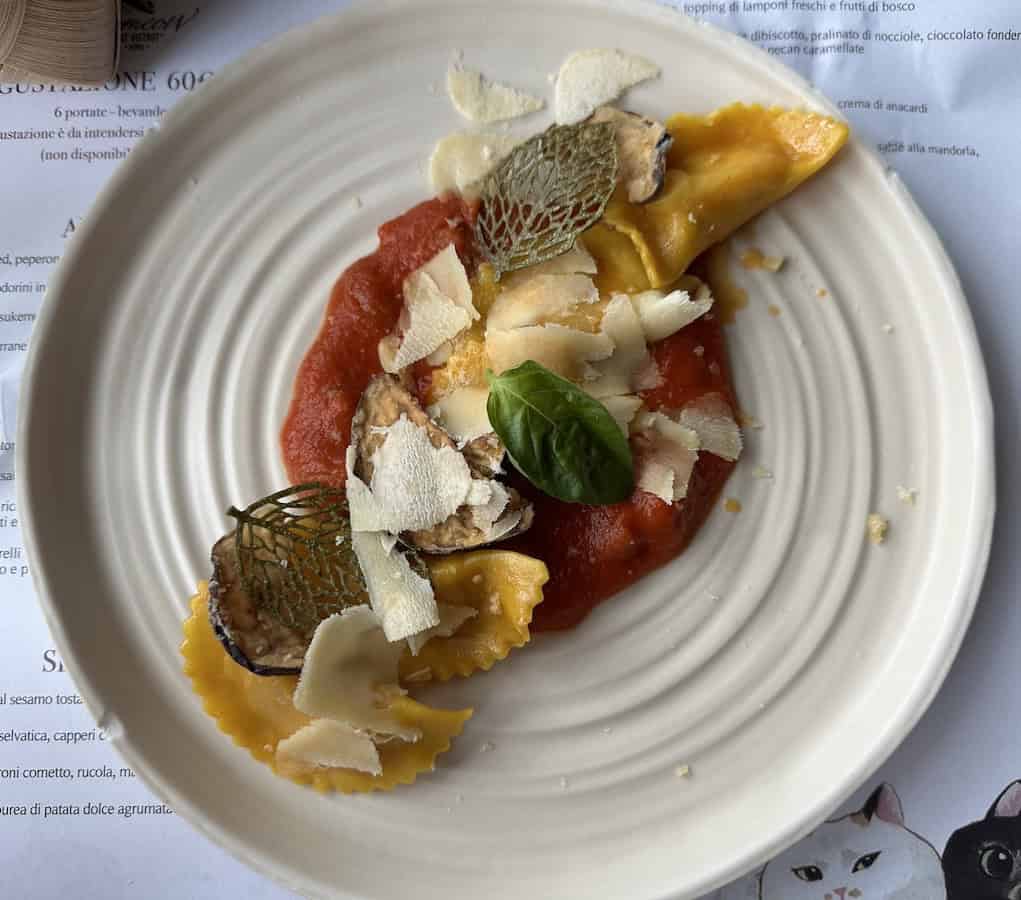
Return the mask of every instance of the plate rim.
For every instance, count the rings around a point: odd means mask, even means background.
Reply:
[[[807,805],[801,825],[778,833],[735,859],[711,890],[756,869],[812,831],[847,800],[897,749],[932,704],[959,653],[974,614],[989,561],[996,510],[993,399],[973,317],[958,274],[939,235],[900,178],[875,149],[852,134],[851,141],[868,162],[892,174],[891,189],[912,223],[919,245],[940,268],[939,277],[945,283],[951,323],[964,352],[958,362],[969,383],[976,414],[975,455],[988,463],[973,470],[972,504],[966,535],[968,548],[951,607],[957,614],[941,645],[930,646],[929,663],[900,704],[900,714],[886,724],[883,737],[872,752]],[[317,28],[356,24],[359,18],[377,21],[414,8],[415,0],[354,0],[347,7],[289,29],[252,48],[220,68],[214,80],[178,100],[164,116],[160,128],[146,132],[103,185],[49,279],[46,295],[37,315],[19,389],[15,465],[21,533],[38,602],[63,663],[92,718],[99,721],[104,707],[74,653],[56,598],[51,594],[42,537],[29,499],[35,479],[44,480],[46,471],[34,472],[30,434],[40,379],[39,361],[59,303],[79,262],[79,250],[121,191],[121,187],[160,145],[162,133],[215,96],[215,85],[241,79],[264,58],[296,51]],[[700,33],[813,98],[815,106],[844,121],[841,111],[805,77],[738,35],[653,0],[557,0],[579,8],[609,10],[627,19],[657,19],[680,35]],[[151,792],[170,806],[197,831],[245,865],[292,891],[309,890],[270,860],[265,860],[232,834],[208,822],[200,809],[179,796],[172,783],[145,769],[128,735],[112,743],[115,749]],[[512,6],[528,0],[473,0],[478,5]],[[329,895],[357,900],[357,896],[344,892]],[[466,5],[467,0],[445,0],[453,6]]]

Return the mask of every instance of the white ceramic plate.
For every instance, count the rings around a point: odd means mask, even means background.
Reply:
[[[426,196],[422,165],[435,139],[461,125],[442,92],[444,70],[455,47],[493,76],[546,95],[548,74],[575,49],[611,45],[645,54],[663,66],[662,80],[633,91],[629,104],[651,115],[707,110],[735,99],[834,110],[799,78],[744,42],[658,7],[591,0],[393,0],[300,29],[247,56],[167,116],[159,134],[142,142],[99,199],[59,269],[36,329],[23,395],[18,465],[25,530],[39,593],[61,652],[90,708],[139,775],[184,816],[250,864],[308,894],[359,897],[695,897],[782,849],[823,818],[892,752],[935,695],[966,628],[984,570],[993,508],[990,401],[972,324],[951,265],[903,187],[874,154],[854,141],[831,169],[759,220],[754,243],[789,260],[779,275],[742,273],[753,299],[729,333],[742,405],[763,422],[726,491],[745,506],[738,516],[718,510],[685,556],[607,605],[571,634],[541,637],[491,673],[429,694],[439,703],[476,705],[477,714],[436,773],[388,796],[325,798],[275,777],[216,730],[182,676],[178,649],[188,593],[207,570],[208,547],[227,527],[222,510],[285,484],[276,441],[294,372],[318,325],[331,284],[343,267],[374,246],[374,227]],[[863,539],[866,516],[875,509],[893,520],[888,545],[874,548]],[[919,489],[916,507],[898,503],[897,485]],[[757,464],[774,472],[772,481],[752,477]]]

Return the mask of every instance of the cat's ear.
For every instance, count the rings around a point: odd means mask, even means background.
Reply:
[[[987,819],[1006,817],[1021,817],[1021,780],[1013,782],[1004,790],[991,807],[987,815]]]
[[[899,826],[904,826],[904,815],[900,800],[894,788],[886,783],[882,783],[873,793],[866,802],[861,813],[868,822],[875,817],[883,821]]]

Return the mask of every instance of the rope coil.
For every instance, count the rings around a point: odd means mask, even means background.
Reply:
[[[0,81],[38,81],[96,85],[105,82],[116,70],[119,48],[119,2],[115,0],[0,0]]]

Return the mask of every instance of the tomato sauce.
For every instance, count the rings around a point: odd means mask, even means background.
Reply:
[[[583,619],[595,606],[676,557],[687,547],[715,504],[735,464],[705,452],[698,459],[689,482],[687,498],[672,505],[637,489],[628,501],[604,507],[564,503],[541,493],[520,477],[513,484],[535,504],[535,520],[529,531],[501,546],[544,559],[550,569],[550,580],[544,588],[544,599],[534,612],[533,628],[539,631],[571,628]],[[664,379],[660,387],[642,394],[646,406],[652,410],[677,408],[707,393],[719,392],[735,405],[722,329],[711,313],[650,348]]]
[[[375,252],[351,265],[341,276],[333,290],[318,334],[303,360],[295,379],[291,405],[282,430],[281,440],[284,465],[292,485],[315,480],[342,488],[346,479],[345,456],[350,439],[351,422],[359,400],[370,379],[382,371],[378,355],[378,342],[395,329],[403,305],[402,284],[405,278],[452,242],[465,265],[470,263],[471,232],[466,210],[460,198],[453,196],[426,201],[379,228],[379,247]]]
[[[282,432],[283,458],[292,483],[316,480],[342,487],[345,481],[345,457],[354,410],[370,378],[380,372],[377,343],[395,328],[402,306],[401,284],[408,275],[453,241],[463,261],[469,262],[471,242],[467,211],[456,197],[430,200],[379,228],[379,250],[351,266],[335,285],[319,334],[302,363],[296,379],[291,407]],[[551,575],[532,623],[536,630],[568,629],[578,623],[598,604],[674,558],[686,548],[713,507],[735,464],[706,453],[700,455],[690,480],[686,499],[671,505],[637,489],[628,501],[610,506],[569,505],[543,494],[514,472],[511,482],[535,504],[535,522],[528,532],[501,545],[545,560]],[[650,348],[663,377],[661,386],[642,394],[649,409],[675,409],[709,392],[720,392],[736,407],[721,324],[711,313]]]

